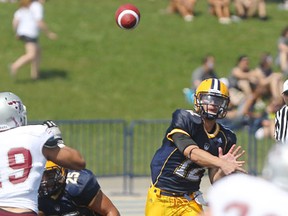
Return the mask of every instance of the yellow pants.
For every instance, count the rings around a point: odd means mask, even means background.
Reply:
[[[191,201],[190,201],[184,197],[177,197],[167,196],[161,195],[161,191],[160,189],[153,186],[152,185],[148,191],[145,212],[145,216],[197,216],[203,211],[202,206],[203,205],[198,204],[194,199],[194,195],[192,194],[190,195]]]

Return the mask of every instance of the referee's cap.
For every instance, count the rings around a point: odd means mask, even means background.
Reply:
[[[288,80],[286,80],[283,85],[283,89],[282,93],[283,93],[288,91]]]

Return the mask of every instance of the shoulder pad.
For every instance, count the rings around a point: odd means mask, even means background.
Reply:
[[[188,113],[190,119],[196,124],[201,124],[202,123],[202,119],[200,115],[196,113],[191,110],[186,110]]]
[[[96,195],[99,190],[100,190],[100,186],[97,180],[95,175],[89,170],[85,169],[83,169],[79,171],[73,170],[69,170],[67,175],[65,191],[69,194],[72,201],[76,203],[77,205],[81,205],[88,206],[91,201]]]

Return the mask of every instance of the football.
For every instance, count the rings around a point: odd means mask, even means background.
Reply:
[[[140,18],[140,12],[137,7],[131,4],[126,4],[122,5],[116,10],[115,15],[115,20],[117,24],[120,28],[129,30],[133,29],[139,24]]]

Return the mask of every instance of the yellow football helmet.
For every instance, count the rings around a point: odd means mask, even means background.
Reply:
[[[66,170],[62,167],[59,166],[51,161],[47,161],[46,164],[45,168],[46,168],[43,174],[38,193],[40,197],[49,196],[57,194],[64,189],[65,185],[66,176],[67,174]]]
[[[209,119],[220,119],[225,117],[226,116],[229,103],[230,99],[229,98],[229,92],[227,87],[224,83],[217,79],[213,78],[209,78],[201,82],[196,91],[194,98],[195,111],[203,117]]]

